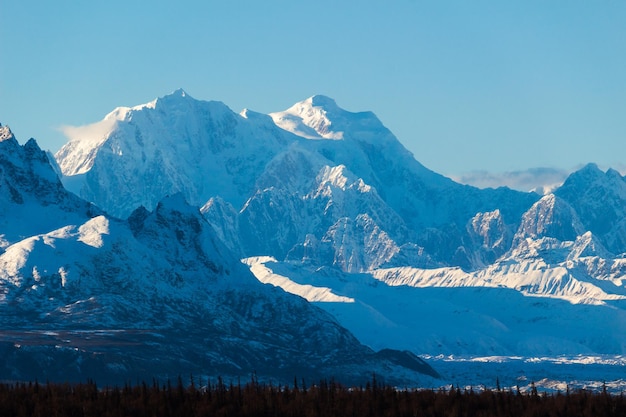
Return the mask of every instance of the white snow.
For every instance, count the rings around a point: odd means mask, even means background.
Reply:
[[[0,142],[10,139],[14,137],[9,127],[10,126],[6,126],[0,125]]]
[[[285,111],[281,112],[269,113],[276,125],[299,136],[309,139],[320,139],[343,140],[343,132],[334,130],[333,123],[327,116],[328,111],[336,111],[337,107],[333,100],[322,96],[313,96],[301,102],[297,103]]]
[[[118,108],[102,121],[89,126],[65,130],[71,140],[54,155],[64,175],[63,181],[84,198],[106,209],[109,213],[124,218],[140,205],[152,210],[164,196],[181,192],[190,203],[199,206],[217,195],[239,209],[253,191],[255,181],[270,160],[298,138],[268,123],[269,118],[247,118],[235,113],[222,103],[196,100],[180,90],[147,104],[130,108]]]
[[[59,266],[58,272],[61,278],[61,286],[64,287],[66,286],[67,282],[68,274],[65,268],[66,267],[61,266],[60,268]]]
[[[569,299],[523,296],[518,291],[495,284],[488,285],[485,278],[476,279],[474,284],[458,270],[433,269],[431,277],[425,269],[416,276],[415,269],[390,269],[361,274],[349,274],[330,269],[314,269],[292,263],[282,263],[270,258],[257,257],[245,260],[257,278],[299,295],[316,294],[314,287],[323,293],[355,300],[350,303],[325,300],[317,305],[330,312],[363,342],[377,349],[385,347],[411,350],[418,354],[438,353],[491,356],[495,355],[544,356],[585,353],[626,354],[626,312],[614,300],[621,297],[611,296],[602,303],[572,304]],[[613,325],[610,335],[606,331],[607,321]]]
[[[109,220],[104,216],[98,216],[92,219],[80,226],[78,230],[79,234],[78,240],[90,246],[98,248],[103,247],[103,239],[102,235],[109,234]]]
[[[106,116],[102,121],[87,125],[81,126],[65,126],[61,127],[61,131],[70,141],[65,145],[66,153],[70,150],[75,156],[72,158],[57,159],[60,167],[64,175],[77,175],[85,173],[91,169],[95,160],[97,154],[96,150],[106,141],[111,133],[117,127],[120,120],[124,120],[130,109],[117,108]]]
[[[432,382],[434,387],[449,385],[475,389],[496,388],[496,380],[503,389],[529,391],[533,384],[540,390],[592,389],[601,390],[604,383],[609,391],[618,393],[626,388],[623,370],[626,363],[626,312],[617,306],[575,304],[548,298],[523,297],[506,288],[421,288],[406,286],[391,287],[367,274],[348,274],[328,269],[313,270],[293,264],[281,263],[270,257],[256,257],[245,260],[257,278],[299,295],[316,294],[315,288],[333,297],[310,300],[331,313],[362,342],[376,349],[386,348],[407,349],[419,354],[442,375],[442,380]],[[443,269],[434,272],[437,282],[446,283],[446,277],[453,278],[458,272],[447,275]],[[350,303],[331,300],[337,297],[352,299]],[[611,323],[611,331],[607,334],[606,323]]]
[[[302,285],[292,281],[287,277],[272,272],[272,270],[266,266],[266,263],[277,262],[273,257],[253,257],[251,258],[243,259],[242,262],[250,267],[251,270],[260,282],[268,283],[281,288],[290,293],[298,295],[306,299],[311,302],[334,302],[353,303],[355,300],[349,297],[338,296],[332,292],[331,288],[325,287],[318,287],[311,285]]]
[[[540,391],[565,393],[568,389],[572,391],[582,389],[600,392],[606,387],[608,392],[619,394],[626,389],[626,379],[623,374],[626,361],[623,355],[562,355],[546,357],[528,356],[486,356],[482,357],[450,355],[424,355],[423,358],[440,372],[448,388],[458,386],[462,389],[472,389],[478,392],[486,388],[495,389],[498,383],[502,389],[529,393],[533,385]],[[435,383],[434,387],[440,386]]]

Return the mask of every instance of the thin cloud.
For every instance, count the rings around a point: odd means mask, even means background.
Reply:
[[[59,127],[58,130],[64,134],[69,140],[78,140],[88,138],[94,138],[101,139],[106,137],[113,129],[118,120],[111,118],[105,118],[104,120],[91,124],[80,126],[76,126],[64,125]]]
[[[571,171],[553,168],[532,168],[527,170],[503,172],[474,171],[455,176],[451,176],[454,180],[461,183],[475,186],[481,188],[495,188],[503,186],[522,191],[533,191],[541,194],[545,194],[551,192],[563,183]]]

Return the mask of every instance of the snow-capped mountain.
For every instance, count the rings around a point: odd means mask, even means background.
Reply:
[[[591,232],[598,237],[607,248],[614,253],[618,254],[626,252],[626,181],[617,170],[610,169],[603,173],[595,164],[588,164],[587,166],[569,176],[563,185],[555,191],[555,195],[567,202],[577,213],[582,223],[583,228]]]
[[[272,123],[270,117],[247,112],[237,115],[221,102],[198,101],[190,97],[182,89],[147,104],[130,108],[117,108],[97,124],[74,130],[75,138],[66,144],[55,156],[65,177],[68,188],[112,214],[124,218],[140,205],[152,210],[164,196],[180,192],[191,204],[202,205],[212,196],[219,195],[235,206],[240,206],[254,190],[254,181],[267,163],[290,139]]]
[[[221,103],[200,101],[180,90],[142,106],[116,109],[101,122],[76,130],[72,138],[56,155],[68,187],[112,214],[124,217],[139,204],[151,209],[165,195],[180,191],[193,205],[205,205],[203,212],[222,237],[229,237],[228,247],[239,248],[241,256],[266,255],[292,259],[311,237],[321,242],[322,253],[314,256],[349,271],[366,270],[387,264],[420,266],[457,264],[470,269],[481,264],[483,248],[472,246],[472,234],[466,230],[466,224],[478,213],[499,210],[504,227],[515,230],[521,216],[540,196],[505,189],[483,190],[458,184],[425,168],[371,112],[352,113],[342,109],[329,97],[313,96],[283,112],[264,115],[247,110],[237,115]]]
[[[392,383],[413,384],[437,375],[435,371],[413,354],[387,350],[376,352],[361,344],[328,314],[299,298],[274,287],[259,283],[245,266],[224,245],[196,207],[188,205],[181,193],[161,199],[151,211],[139,206],[125,221],[110,217],[63,189],[45,155],[33,140],[21,147],[7,128],[2,128],[0,147],[0,168],[3,175],[1,208],[7,221],[14,211],[41,217],[30,223],[26,217],[13,224],[0,257],[0,323],[4,360],[0,362],[1,379],[76,381],[91,377],[102,383],[119,383],[157,378],[162,379],[192,374],[201,377],[247,378],[255,372],[262,377],[289,383],[295,377],[311,380],[333,376],[352,383],[368,380],[374,371]]]
[[[82,129],[55,155],[64,174],[63,182],[104,209],[123,216],[140,203],[151,211],[167,192],[179,191],[194,205],[202,206],[201,212],[225,246],[246,260],[258,279],[319,304],[369,346],[409,348],[415,353],[486,354],[512,355],[574,353],[626,354],[624,334],[626,289],[626,180],[615,170],[603,172],[592,164],[573,174],[559,187],[545,195],[501,189],[480,189],[455,182],[422,166],[372,112],[349,113],[328,97],[313,96],[281,112],[264,115],[246,110],[238,115],[222,105],[195,100],[181,90],[152,103],[130,109],[118,109],[97,125]],[[142,167],[159,167],[159,175]]]
[[[548,194],[535,203],[522,215],[517,230],[513,232],[502,222],[499,210],[478,214],[467,224],[473,247],[481,247],[484,266],[468,271],[457,266],[423,267],[384,267],[357,274],[292,262],[281,262],[269,257],[255,257],[245,260],[260,281],[279,286],[292,293],[301,295],[330,312],[364,342],[371,346],[412,347],[413,351],[453,355],[514,356],[546,357],[565,354],[622,355],[626,352],[626,261],[623,254],[617,255],[607,249],[607,236],[619,236],[620,214],[605,218],[604,230],[613,231],[599,236],[590,231],[572,204],[597,207],[598,203],[579,198],[588,186],[580,184],[578,192]],[[610,172],[594,172],[594,178],[602,184],[607,176],[616,185],[602,191],[604,202],[614,213],[619,211],[623,178],[617,178]],[[582,174],[576,171],[565,183],[570,185]],[[597,167],[589,166],[582,171],[595,171]]]

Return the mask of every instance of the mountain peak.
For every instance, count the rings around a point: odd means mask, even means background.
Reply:
[[[569,175],[561,188],[566,189],[575,185],[583,188],[595,182],[603,182],[611,179],[617,177],[621,180],[622,178],[617,171],[610,169],[606,171],[601,170],[596,163],[587,163],[585,166]]]
[[[0,142],[7,140],[11,140],[11,139],[15,140],[15,138],[12,132],[8,126],[4,126],[0,123]]]
[[[170,93],[163,97],[174,98],[187,98],[187,97],[191,98],[193,97],[189,96],[185,90],[181,88],[179,88]]]
[[[593,163],[587,163],[584,167],[579,170],[579,172],[589,174],[598,174],[603,172],[600,169],[597,164],[592,162]]]
[[[321,95],[315,95],[305,100],[306,103],[310,103],[313,107],[321,107],[328,111],[332,109],[341,109],[337,105],[335,100],[327,96]]]
[[[178,89],[147,104],[148,105],[138,106],[139,107],[155,107],[156,104],[173,103],[180,103],[184,102],[188,100],[194,100],[192,96],[189,95],[186,91],[179,87]]]
[[[171,95],[175,95],[183,97],[185,97],[187,94],[184,89],[180,88],[179,88],[172,92]]]
[[[199,212],[198,208],[189,204],[181,192],[177,192],[167,196],[160,200],[160,201],[157,205],[157,211],[173,211],[181,213],[191,213],[199,216]]]
[[[332,98],[321,95],[315,95],[303,101],[296,103],[288,109],[282,112],[270,113],[274,123],[283,129],[291,132],[299,136],[309,139],[327,139],[338,140],[343,139],[343,131],[333,124],[345,118],[346,111],[340,108]]]

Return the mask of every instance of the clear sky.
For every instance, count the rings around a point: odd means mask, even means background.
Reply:
[[[197,99],[222,101],[238,112],[245,107],[264,113],[282,110],[316,93],[334,97],[340,106],[350,111],[372,110],[421,163],[438,172],[451,176],[472,171],[515,171],[541,166],[569,170],[589,161],[622,169],[626,164],[626,1],[579,1],[575,0],[499,1],[396,0],[386,1],[298,1],[123,0],[94,1],[0,0],[0,123],[9,124],[21,143],[34,136],[43,148],[55,151],[65,142],[59,126],[86,124],[100,120],[115,107],[145,103],[181,87]]]

